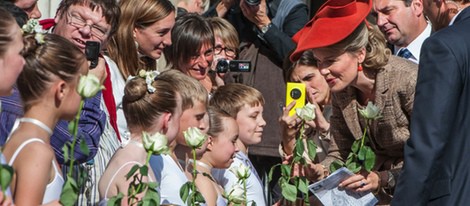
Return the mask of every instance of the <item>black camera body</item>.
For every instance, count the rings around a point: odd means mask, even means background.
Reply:
[[[247,60],[232,60],[220,59],[217,63],[216,68],[216,72],[219,73],[225,73],[229,71],[234,72],[250,72],[251,70],[251,62]]]
[[[94,41],[86,41],[85,50],[86,59],[91,62],[90,65],[90,69],[92,69],[96,67],[98,63],[98,60],[100,52],[100,42]]]

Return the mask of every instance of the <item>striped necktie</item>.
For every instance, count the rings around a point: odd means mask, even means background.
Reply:
[[[397,56],[402,57],[406,59],[408,59],[412,57],[412,55],[410,51],[406,48],[402,48],[398,53]]]

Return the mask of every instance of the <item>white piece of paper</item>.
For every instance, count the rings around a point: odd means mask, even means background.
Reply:
[[[344,167],[342,167],[334,172],[326,178],[320,181],[313,184],[309,185],[309,190],[316,195],[317,198],[321,201],[323,205],[334,206],[371,206],[375,205],[378,201],[375,197],[371,192],[363,192],[359,193],[342,189],[338,189],[338,185],[344,180],[353,174],[351,171]]]

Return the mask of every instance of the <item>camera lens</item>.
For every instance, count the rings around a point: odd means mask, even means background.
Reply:
[[[291,98],[295,99],[299,99],[300,98],[302,94],[301,90],[297,89],[298,88],[293,88],[290,92],[290,94]]]
[[[255,6],[260,4],[260,0],[245,0],[246,3],[252,6]]]
[[[229,68],[229,61],[224,59],[220,59],[217,63],[216,68],[216,72],[219,73],[224,73],[228,72]]]

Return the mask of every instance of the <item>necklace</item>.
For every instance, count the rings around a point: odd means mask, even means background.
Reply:
[[[19,122],[24,122],[33,124],[39,127],[48,133],[49,137],[50,136],[54,133],[53,132],[47,125],[40,121],[36,119],[32,118],[21,118],[20,117]]]
[[[207,164],[200,161],[196,161],[196,164],[200,166],[209,170],[210,170],[213,168]],[[188,159],[189,164],[190,163],[192,163],[195,161],[192,159]]]

